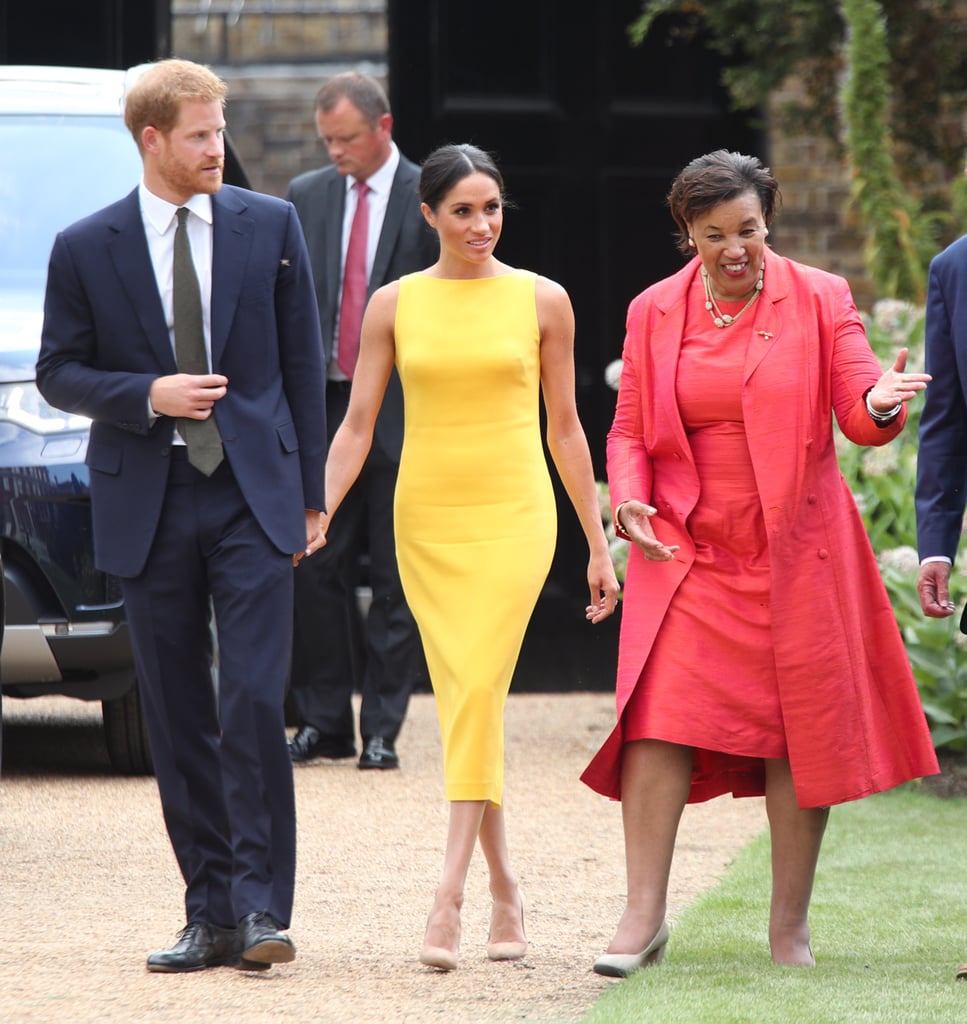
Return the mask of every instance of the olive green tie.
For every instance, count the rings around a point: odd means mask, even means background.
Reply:
[[[209,370],[205,342],[200,291],[192,257],[187,228],[188,208],[179,208],[176,215],[178,220],[174,243],[173,276],[173,306],[176,362],[179,373],[208,374]],[[223,460],[224,454],[218,428],[213,413],[207,420],[177,419],[178,432],[186,442],[189,462],[205,475],[210,476]]]

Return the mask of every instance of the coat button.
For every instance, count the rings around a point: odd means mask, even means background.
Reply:
[[[809,494],[807,498],[808,504],[813,505],[817,503],[817,496],[814,494]]]
[[[829,558],[829,553],[827,549],[821,548],[817,550],[817,555],[819,558],[824,560]]]

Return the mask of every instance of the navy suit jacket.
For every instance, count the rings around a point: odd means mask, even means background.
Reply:
[[[289,185],[287,197],[295,206],[302,224],[311,258],[327,364],[332,356],[342,268],[342,233],[346,199],[346,178],[332,165],[297,176]],[[439,254],[437,235],[427,224],[420,210],[418,195],[420,168],[401,155],[390,193],[368,285],[368,297],[378,288],[406,274],[422,270],[436,262]],[[395,369],[389,381],[374,431],[374,441],[389,458],[398,463],[402,444],[403,418],[403,399],[401,386]]]
[[[916,503],[919,557],[945,555],[954,561],[961,535],[967,495],[967,235],[952,244],[932,260],[929,271],[926,316],[925,369],[933,378],[926,390],[919,431]]]
[[[54,406],[92,419],[86,462],[90,470],[96,563],[101,570],[125,577],[138,575],[145,565],[162,508],[175,421],[169,417],[149,418],[149,389],[154,378],[178,372],[150,258],[136,189],[122,200],[72,225],[57,236],[51,254],[37,382],[42,395]],[[272,543],[283,553],[298,552],[306,545],[304,509],[323,509],[326,436],[322,343],[307,250],[296,210],[280,199],[225,185],[213,195],[211,327],[212,370],[229,378],[227,394],[213,406],[228,462],[253,514]]]

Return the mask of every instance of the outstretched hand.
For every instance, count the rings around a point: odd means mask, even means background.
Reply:
[[[908,348],[901,348],[892,367],[883,374],[869,393],[869,402],[871,407],[878,412],[885,413],[895,408],[898,404],[907,402],[926,387],[932,378],[929,374],[905,373]]]
[[[640,501],[632,499],[623,503],[620,508],[620,520],[619,525],[633,542],[641,549],[647,559],[657,561],[670,561],[679,549],[679,545],[664,545],[656,537],[649,519],[658,512],[655,508]]]

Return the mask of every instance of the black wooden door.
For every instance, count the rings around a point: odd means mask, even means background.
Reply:
[[[609,0],[572,9],[554,0],[489,0],[485,5],[455,0],[389,0],[389,79],[397,142],[416,161],[442,142],[471,142],[495,153],[517,209],[507,212],[498,254],[503,261],[548,275],[568,288],[576,314],[577,401],[599,475],[604,476],[604,445],[616,397],[603,380],[604,366],[620,356],[627,303],[643,288],[681,265],[664,199],[673,176],[691,158],[720,147],[761,154],[761,137],[747,120],[729,112],[717,61],[698,41],[669,41],[663,32],[632,49],[626,31],[639,9],[638,0]],[[613,682],[613,631],[584,624],[586,550],[576,518],[559,488],[560,527],[557,557],[525,645],[518,685],[542,689],[610,686]]]

